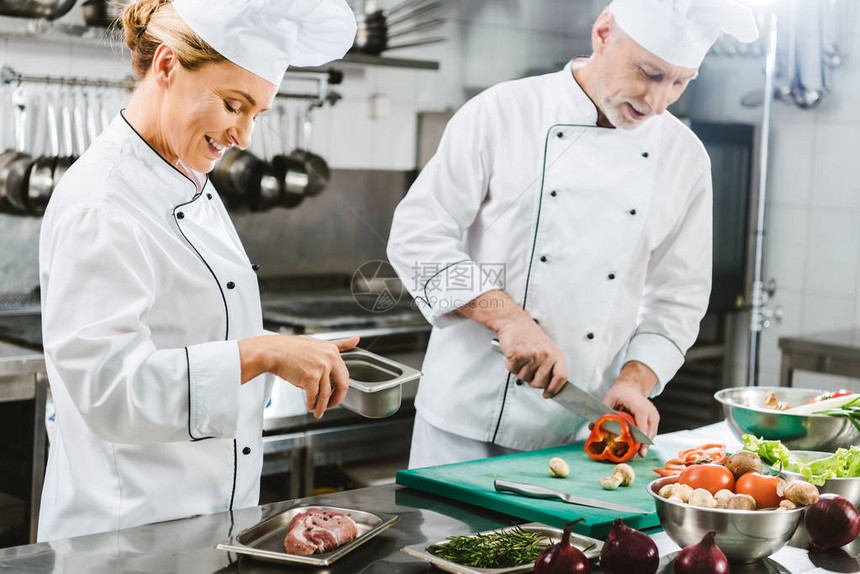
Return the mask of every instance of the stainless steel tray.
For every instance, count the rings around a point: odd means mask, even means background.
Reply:
[[[392,515],[376,514],[355,509],[314,505],[312,506],[297,506],[255,525],[232,537],[229,542],[216,545],[216,549],[247,555],[265,562],[303,564],[317,566],[327,566],[398,522],[400,518]],[[283,543],[288,531],[289,523],[294,516],[312,508],[348,514],[356,523],[358,534],[354,540],[341,546],[330,552],[311,555],[301,555],[289,554],[285,551]]]
[[[402,385],[421,377],[421,372],[408,366],[364,350],[357,348],[340,354],[349,372],[349,388],[341,406],[369,418],[382,418],[392,415],[399,409],[401,401]]]
[[[457,574],[508,574],[530,572],[534,569],[534,563],[508,568],[480,568],[467,566],[455,563],[436,556],[427,551],[428,547],[446,544],[446,540],[430,542],[407,546],[401,549],[402,553],[424,560],[445,571]],[[572,533],[570,538],[572,545],[581,550],[589,560],[598,557],[603,546],[603,541],[586,536]],[[551,541],[547,544],[555,544],[561,540],[563,530],[538,523],[527,523],[519,526],[524,530],[541,532],[547,535]],[[514,526],[495,530],[506,532],[514,529]],[[487,534],[494,531],[485,531],[477,534]]]

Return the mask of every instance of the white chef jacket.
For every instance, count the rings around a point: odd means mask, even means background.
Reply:
[[[496,333],[452,311],[485,292],[501,288],[528,312],[563,351],[571,381],[602,398],[626,361],[637,360],[657,373],[656,396],[682,364],[686,350],[694,341],[710,294],[712,230],[710,162],[702,144],[685,125],[666,112],[634,130],[596,127],[597,109],[575,80],[570,62],[561,72],[499,84],[468,101],[449,122],[438,149],[395,212],[388,248],[389,259],[433,327],[415,407],[431,425],[462,436],[522,450],[572,442],[584,420],[541,396],[541,390],[518,384],[489,344]]]
[[[254,505],[258,503],[262,456],[262,411],[274,378],[265,375],[240,385],[241,369],[237,340],[263,334],[258,284],[253,269],[217,192],[208,181],[197,195],[197,185],[157,154],[120,115],[69,170],[53,194],[43,221],[40,242],[40,272],[45,360],[57,415],[57,426],[51,444],[39,520],[39,541],[50,540]]]

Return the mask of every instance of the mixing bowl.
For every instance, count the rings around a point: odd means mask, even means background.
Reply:
[[[737,387],[720,390],[714,394],[714,398],[723,405],[725,417],[734,434],[739,438],[744,434],[752,434],[764,439],[779,440],[790,449],[834,452],[839,447],[847,447],[853,444],[860,444],[860,433],[847,418],[824,415],[797,415],[763,407],[766,394],[772,390],[779,401],[785,402],[792,407],[807,404],[814,398],[824,392],[823,390],[785,387]]]
[[[730,561],[741,562],[753,562],[769,556],[785,546],[794,533],[804,514],[804,507],[788,510],[741,510],[698,507],[665,499],[657,494],[661,487],[677,481],[677,477],[665,477],[654,480],[647,485],[648,492],[654,499],[657,513],[662,526],[669,538],[682,547],[701,541],[705,534],[712,530],[716,531],[716,543]]]

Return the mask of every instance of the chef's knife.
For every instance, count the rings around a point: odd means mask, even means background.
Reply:
[[[560,391],[551,398],[566,408],[593,423],[597,421],[601,416],[609,414],[618,414],[615,410],[605,404],[589,393],[566,380]],[[634,423],[629,423],[631,433],[637,442],[647,445],[653,445],[652,440],[640,429]],[[617,435],[622,434],[621,424],[613,419],[603,423],[602,427]],[[493,339],[491,343],[493,350],[503,355],[498,339]]]
[[[495,490],[499,492],[507,492],[533,498],[556,500],[572,504],[636,514],[650,514],[652,511],[642,509],[599,500],[591,499],[562,492],[536,485],[497,479],[493,481]]]

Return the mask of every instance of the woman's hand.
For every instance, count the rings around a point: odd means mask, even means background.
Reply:
[[[320,418],[326,409],[338,405],[343,399],[348,389],[348,371],[339,353],[354,348],[358,343],[359,337],[330,341],[326,341],[304,336],[273,335],[250,338],[238,342],[242,367],[242,384],[263,373],[271,373],[304,390],[306,394],[308,411],[313,410],[315,418]]]

